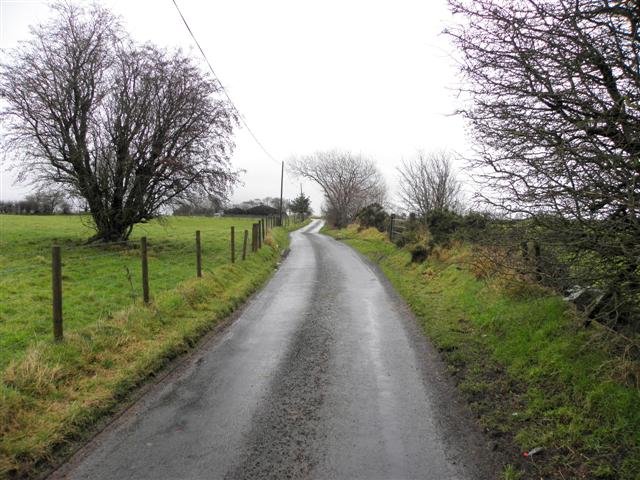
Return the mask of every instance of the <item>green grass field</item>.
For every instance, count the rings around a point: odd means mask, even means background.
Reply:
[[[136,227],[131,244],[98,247],[84,245],[91,233],[79,216],[0,216],[0,478],[33,477],[66,455],[70,447],[89,433],[98,420],[117,410],[135,387],[156,373],[171,359],[190,349],[201,336],[226,317],[269,278],[288,243],[288,231],[301,225],[274,229],[268,233],[263,249],[234,264],[230,264],[230,226],[236,226],[238,252],[242,244],[242,231],[251,227],[252,219],[236,218],[176,217]],[[52,340],[50,251],[53,244],[61,245],[63,261],[63,289],[64,341],[59,343]],[[142,236],[148,236],[151,301],[147,306],[142,301],[138,240]],[[195,230],[201,230],[204,278],[196,278]]]
[[[55,244],[62,246],[63,270],[63,310],[65,330],[74,331],[105,317],[142,298],[139,240],[141,236],[148,236],[150,283],[152,296],[173,288],[179,283],[196,275],[195,231],[200,229],[204,272],[230,261],[230,226],[236,226],[237,248],[241,248],[241,231],[251,228],[252,219],[243,218],[175,217],[136,226],[129,243],[106,246],[86,246],[86,240],[92,233],[84,218],[79,216],[22,216],[2,215],[0,222],[0,369],[25,351],[29,344],[50,338],[52,331],[51,280],[51,246]]]
[[[631,344],[596,324],[587,329],[572,306],[553,293],[529,281],[519,282],[510,277],[487,274],[491,269],[482,267],[471,246],[458,244],[450,248],[439,248],[422,264],[411,263],[409,249],[399,249],[373,228],[359,232],[353,227],[343,230],[326,230],[329,234],[346,242],[379,264],[392,283],[417,315],[426,334],[440,350],[458,384],[506,463],[503,478],[507,480],[531,478],[560,479],[605,479],[640,480],[640,367],[629,350]],[[543,453],[526,460],[521,453],[543,446]]]

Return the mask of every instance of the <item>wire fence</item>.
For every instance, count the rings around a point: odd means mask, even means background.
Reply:
[[[389,218],[388,233],[390,242],[394,242],[398,236],[400,236],[406,232],[408,227],[408,219],[399,217],[392,213]]]
[[[24,350],[30,343],[50,336],[52,328],[55,341],[62,341],[66,329],[76,329],[97,319],[106,317],[135,302],[151,303],[156,294],[170,289],[189,278],[198,277],[220,265],[244,261],[260,250],[269,231],[279,225],[287,227],[301,222],[305,217],[286,216],[282,217],[268,216],[263,218],[249,217],[238,219],[238,223],[227,228],[209,228],[186,233],[181,232],[162,234],[161,238],[146,236],[134,240],[88,245],[54,245],[48,248],[34,245],[34,255],[0,254],[0,291],[2,298],[0,304],[0,350],[10,353]]]

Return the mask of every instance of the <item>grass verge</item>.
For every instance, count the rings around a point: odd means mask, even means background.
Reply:
[[[487,276],[480,272],[471,245],[456,245],[447,249],[436,249],[428,260],[421,264],[411,263],[407,249],[398,249],[376,230],[359,231],[352,227],[342,230],[324,230],[330,235],[349,244],[378,264],[415,313],[425,333],[440,351],[457,383],[491,440],[493,448],[500,452],[505,462],[502,479],[605,479],[640,480],[640,367],[629,351],[629,345],[597,325],[585,329],[572,306],[553,293],[530,282],[518,282],[496,275]],[[523,453],[542,446],[543,452],[527,458]]]
[[[183,281],[177,287],[156,294],[148,307],[138,301],[120,310],[81,325],[66,333],[64,342],[56,343],[44,338],[31,343],[4,367],[0,384],[0,478],[25,478],[35,476],[42,472],[56,459],[68,452],[69,446],[80,440],[103,418],[117,410],[135,388],[151,377],[172,359],[191,348],[201,336],[226,317],[269,278],[288,243],[288,231],[302,226],[298,224],[287,229],[277,228],[269,234],[262,249],[256,254],[249,255],[246,261],[220,264],[207,271],[202,278]]]

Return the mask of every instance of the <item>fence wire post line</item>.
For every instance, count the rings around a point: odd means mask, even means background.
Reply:
[[[196,263],[197,277],[202,277],[202,266],[201,243],[201,234],[200,230],[196,230]]]
[[[63,340],[63,328],[62,305],[62,275],[61,252],[60,246],[52,246],[52,283],[53,305],[53,330],[54,340],[58,342]]]
[[[535,277],[537,281],[542,281],[541,254],[541,247],[539,241],[534,241],[533,245],[534,249],[535,267]]]
[[[230,237],[231,249],[231,263],[235,263],[235,227],[231,225],[231,233]]]
[[[147,244],[147,236],[141,238],[141,251],[142,273],[143,299],[144,303],[148,304],[150,300],[149,289],[148,265]]]
[[[257,223],[253,223],[252,230],[252,251],[255,252],[258,250],[258,234]]]
[[[1,259],[9,261],[7,268],[0,270],[0,276],[17,272],[31,272],[21,276],[29,279],[37,277],[39,283],[28,287],[41,289],[33,311],[48,325],[44,333],[50,341],[64,341],[70,324],[74,329],[80,315],[84,319],[77,325],[84,326],[90,315],[84,312],[85,302],[95,316],[110,315],[114,308],[124,308],[143,300],[145,305],[151,304],[149,256],[153,256],[154,268],[154,298],[182,282],[193,278],[194,262],[198,278],[204,276],[203,255],[214,253],[214,265],[239,263],[240,258],[247,260],[249,253],[249,229],[244,227],[252,224],[252,240],[251,251],[259,252],[263,246],[268,246],[267,237],[278,216],[247,217],[241,225],[221,225],[215,229],[195,230],[188,229],[169,240],[153,241],[146,235],[127,242],[110,242],[98,245],[80,245],[74,248],[73,244],[61,245],[44,245],[37,247],[38,262],[28,265],[21,265],[30,260],[22,255],[0,255]],[[15,318],[27,318],[34,313],[18,311]],[[202,233],[207,231],[216,233],[208,237]],[[213,240],[215,246],[209,251],[208,247]],[[77,306],[81,306],[82,313],[78,314]],[[7,280],[11,281],[15,277],[8,275]],[[91,291],[88,300],[86,291]]]
[[[243,262],[246,258],[247,249],[248,235],[248,230],[245,229],[244,232],[243,243],[242,258]]]

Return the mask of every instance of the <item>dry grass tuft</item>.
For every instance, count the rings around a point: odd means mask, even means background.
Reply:
[[[274,248],[278,248],[278,244],[277,243],[274,239],[271,234],[271,231],[268,231],[265,236],[264,243],[265,245]]]
[[[4,436],[6,433],[15,429],[17,424],[16,416],[16,412],[25,407],[26,399],[13,388],[0,382],[0,437]]]
[[[36,345],[28,350],[23,358],[10,362],[3,373],[3,383],[6,385],[31,396],[40,396],[45,395],[55,390],[59,382],[66,376],[62,367],[58,364],[49,365],[42,351],[42,345]]]

